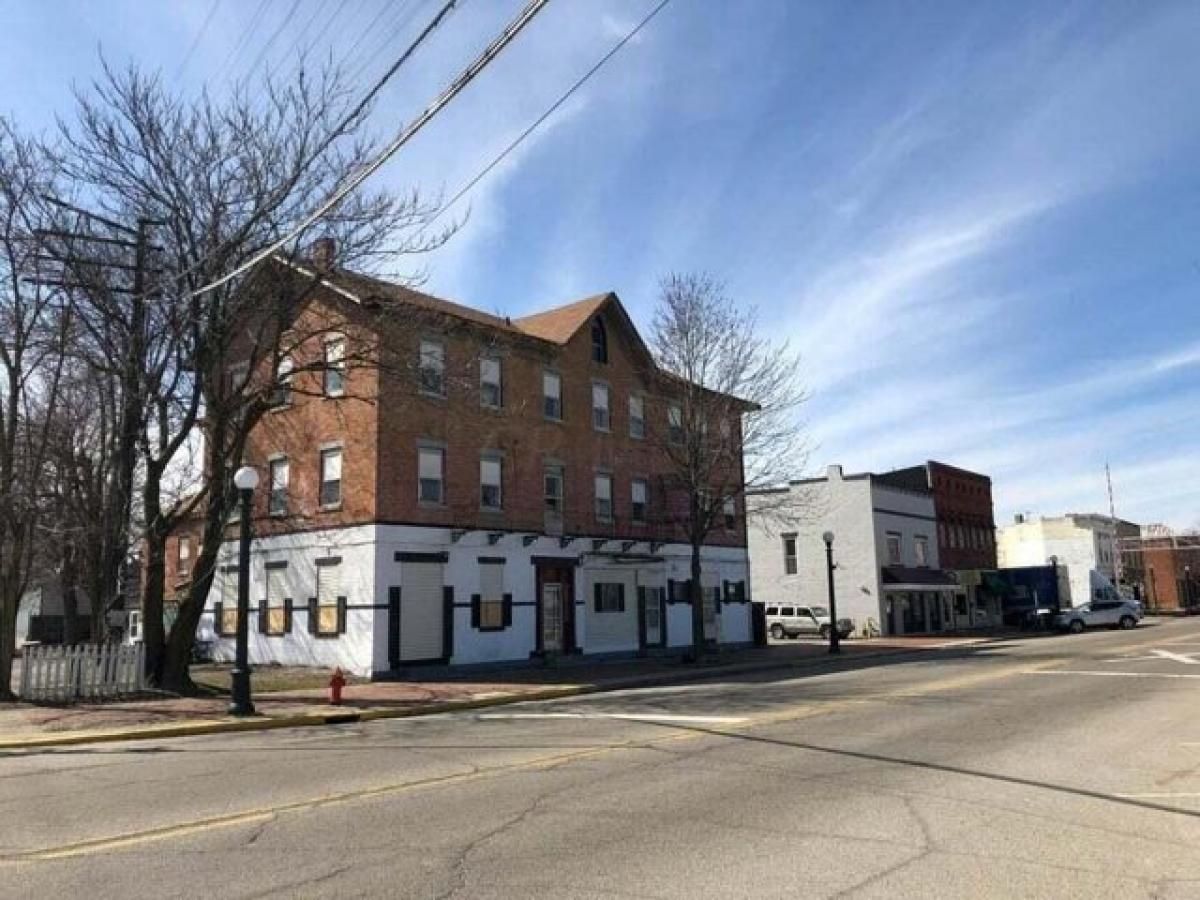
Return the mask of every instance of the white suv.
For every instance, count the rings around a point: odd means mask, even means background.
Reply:
[[[818,635],[824,639],[828,639],[832,625],[828,610],[821,606],[798,606],[790,604],[768,604],[765,611],[768,632],[773,639],[780,640],[785,637],[794,638],[804,634]],[[853,622],[848,619],[840,619],[839,624],[839,636],[846,637],[853,629]]]
[[[1090,627],[1118,627],[1124,629],[1134,628],[1143,616],[1140,606],[1131,602],[1112,600],[1097,600],[1059,613],[1054,620],[1055,626],[1061,630],[1079,633]]]

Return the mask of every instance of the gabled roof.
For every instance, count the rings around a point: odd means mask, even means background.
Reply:
[[[421,292],[400,284],[339,268],[320,270],[306,263],[281,260],[294,269],[320,282],[356,302],[365,303],[377,300],[388,300],[409,304],[419,309],[460,319],[478,325],[515,335],[521,335],[561,345],[567,343],[608,301],[616,301],[616,295],[610,291],[517,319],[495,315],[461,304]],[[636,331],[622,308],[621,313],[636,336]]]
[[[608,300],[616,297],[612,292],[592,296],[563,306],[513,320],[513,325],[522,331],[533,336],[559,344],[565,344],[595,315]]]
[[[423,310],[462,319],[482,326],[512,333],[521,333],[520,329],[509,319],[414,290],[404,285],[341,269],[331,269],[326,272],[309,272],[334,286],[350,292],[360,303],[380,299],[402,302]]]

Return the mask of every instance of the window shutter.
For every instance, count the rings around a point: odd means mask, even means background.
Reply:
[[[401,591],[400,586],[390,586],[388,590],[389,619],[388,638],[388,648],[389,666],[394,669],[400,665],[400,636],[399,632]]]
[[[266,598],[261,601],[258,610],[258,620],[259,632],[263,634],[267,634],[269,630],[268,605]]]
[[[316,636],[318,633],[318,601],[316,597],[310,597],[308,600],[308,630],[310,635]]]
[[[338,634],[345,634],[347,627],[347,598],[341,595],[337,600]]]
[[[290,634],[292,630],[293,608],[292,599],[289,597],[284,597],[284,634]]]
[[[622,583],[618,583],[618,597],[619,611],[623,613],[626,611],[625,598],[625,585]]]
[[[480,628],[481,616],[480,604],[481,604],[481,594],[471,594],[471,626],[476,629]]]
[[[594,612],[600,612],[602,603],[602,587],[600,583],[596,583],[593,587],[594,599]]]
[[[647,643],[646,634],[646,615],[647,587],[639,585],[636,589],[637,605],[638,633],[638,639],[639,647],[645,647]]]
[[[223,603],[219,601],[213,605],[214,625],[214,631],[217,635],[222,636],[226,635],[223,629]]]
[[[511,627],[512,623],[512,616],[513,600],[511,592],[503,595],[503,623],[504,627]]]
[[[668,579],[666,593],[666,599],[669,604],[672,604],[676,602],[676,598],[675,581],[672,579]]]

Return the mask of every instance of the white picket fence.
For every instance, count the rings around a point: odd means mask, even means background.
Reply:
[[[144,684],[144,644],[127,645],[111,643],[69,646],[27,646],[23,652],[19,692],[20,698],[33,702],[69,702],[81,699],[92,700],[113,698],[142,691]]]

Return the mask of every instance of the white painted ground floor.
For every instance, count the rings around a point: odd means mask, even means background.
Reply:
[[[585,537],[569,539],[540,535],[377,524],[260,538],[253,541],[250,571],[250,662],[339,667],[359,675],[383,674],[430,662],[456,665],[529,660],[543,655],[629,653],[691,644],[690,553],[688,546]],[[749,643],[752,638],[746,549],[712,546],[704,549],[701,575],[707,638],[725,644]],[[214,584],[200,626],[199,639],[212,642],[217,660],[233,659],[237,588],[236,541],[222,547]]]

